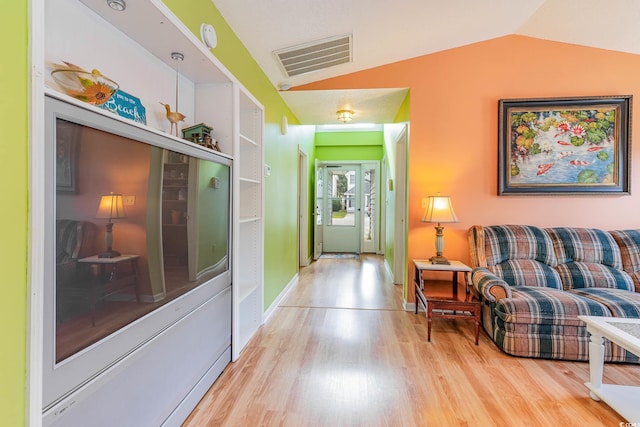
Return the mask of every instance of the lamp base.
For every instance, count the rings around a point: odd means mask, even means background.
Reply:
[[[450,263],[445,257],[441,256],[434,256],[429,259],[432,264],[443,265],[450,265]]]
[[[121,256],[121,253],[112,250],[108,250],[108,251],[102,253],[97,256],[100,258],[112,258],[116,257]]]

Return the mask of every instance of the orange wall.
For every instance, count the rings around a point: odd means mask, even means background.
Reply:
[[[507,36],[295,88],[302,90],[409,87],[411,91],[410,103],[409,210],[408,259],[429,257],[435,252],[433,226],[421,223],[421,198],[440,192],[451,197],[460,222],[445,226],[445,256],[465,261],[469,259],[466,231],[473,224],[523,223],[542,226],[581,226],[605,228],[640,228],[638,217],[640,195],[635,191],[633,196],[497,196],[498,99],[517,98],[640,94],[640,56],[519,36]],[[640,149],[632,150],[631,187],[634,192],[640,173]],[[633,119],[632,135],[640,135],[640,120]]]

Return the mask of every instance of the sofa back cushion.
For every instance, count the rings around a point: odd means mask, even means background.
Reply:
[[[537,227],[524,225],[496,225],[479,228],[479,226],[474,227],[475,241],[475,248],[471,249],[477,253],[471,257],[480,261],[480,267],[485,267],[512,286],[523,286],[546,287],[562,289],[560,278],[554,268],[557,264],[552,242],[545,230]]]
[[[632,278],[634,281],[636,292],[640,292],[640,230],[634,230],[616,230],[610,232],[620,249],[623,268]]]
[[[56,263],[59,264],[74,260],[78,258],[78,254],[80,250],[85,227],[83,222],[74,220],[57,220],[56,225]]]
[[[552,241],[558,262],[556,269],[560,276],[565,290],[580,288],[590,288],[595,287],[634,290],[633,282],[630,276],[622,270],[622,263],[620,249],[610,234],[604,230],[585,228],[562,227],[546,229]]]

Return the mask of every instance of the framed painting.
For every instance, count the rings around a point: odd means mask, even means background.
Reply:
[[[618,96],[529,99],[505,99],[499,101],[499,166],[498,195],[607,194],[630,194],[631,130],[631,111],[632,95]]]
[[[78,140],[80,136],[80,127],[74,124],[59,119],[56,124],[56,189],[58,192],[77,193],[77,162]]]

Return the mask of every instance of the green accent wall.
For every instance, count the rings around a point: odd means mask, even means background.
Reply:
[[[315,134],[316,159],[323,161],[366,161],[371,160],[378,161],[382,159],[384,151],[384,133],[381,131],[372,131],[368,132],[319,132]]]
[[[25,425],[26,401],[26,317],[26,299],[28,291],[27,273],[28,241],[28,101],[29,74],[28,59],[28,0],[17,0],[3,3],[3,12],[0,16],[0,37],[9,42],[4,45],[5,57],[3,61],[0,83],[0,121],[3,131],[3,141],[0,145],[0,155],[5,161],[0,171],[0,193],[3,199],[9,201],[11,207],[0,210],[0,234],[4,243],[0,247],[0,258],[2,262],[2,297],[0,301],[0,333],[2,345],[0,360],[0,412],[2,416],[2,425],[11,426]]]
[[[406,96],[401,105],[394,121],[395,123],[410,122],[410,90]]]
[[[199,39],[200,26],[203,21],[212,24],[216,31],[219,45],[211,51],[258,100],[265,107],[265,163],[271,167],[271,175],[265,178],[265,210],[264,221],[265,235],[264,262],[265,266],[264,281],[264,308],[267,309],[298,272],[298,205],[297,190],[298,148],[302,148],[309,156],[310,177],[314,166],[314,127],[298,125],[298,121],[284,102],[276,88],[269,80],[226,22],[211,0],[164,0],[165,3]],[[283,114],[287,116],[290,126],[286,135],[281,135],[280,126]]]

